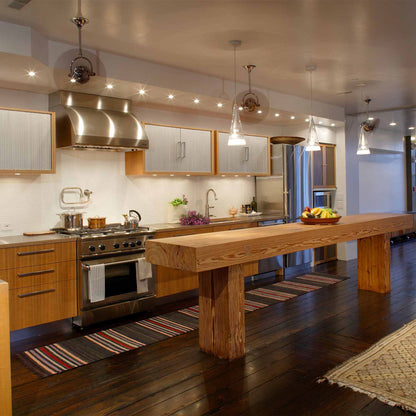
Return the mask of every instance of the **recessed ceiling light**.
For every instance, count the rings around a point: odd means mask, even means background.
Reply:
[[[290,119],[293,120],[295,119],[295,116],[291,116]]]
[[[77,81],[73,78],[71,78],[70,81],[71,83],[75,83]]]
[[[27,72],[28,76],[33,77],[36,75],[36,72],[32,70],[31,70]]]
[[[279,113],[275,113],[274,115],[275,117],[279,117],[281,115]]]
[[[192,176],[190,174],[186,174],[187,178],[188,177]]]
[[[331,126],[334,127],[335,125],[335,123],[331,123]]]
[[[106,84],[106,88],[109,89],[113,89],[114,88],[113,84],[109,83],[110,84]]]
[[[414,130],[416,128],[412,126],[408,128],[410,130]]]
[[[262,114],[262,110],[258,110],[257,112],[258,114]]]
[[[174,95],[173,94],[169,94],[168,97],[169,99],[173,99],[174,97]]]
[[[217,102],[217,107],[222,108],[223,106],[223,105],[220,101],[218,104]]]
[[[396,122],[392,122],[388,124],[391,126],[395,126],[398,124]]]
[[[307,118],[306,117],[305,122],[309,122],[309,118]]]
[[[244,110],[243,109],[243,107],[241,106],[237,109],[240,111]]]
[[[196,104],[198,104],[200,102],[198,98],[196,98],[192,101]]]
[[[317,123],[321,125],[321,124],[324,122],[320,121]]]
[[[144,89],[140,89],[139,92],[140,95],[145,95],[146,93],[146,91]]]

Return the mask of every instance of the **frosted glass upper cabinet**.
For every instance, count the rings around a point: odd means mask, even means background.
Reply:
[[[245,135],[246,142],[246,146],[228,146],[228,139],[229,133],[223,132],[217,132],[216,138],[217,140],[217,173],[226,175],[237,174],[243,174],[257,176],[266,176],[270,175],[270,144],[268,136]]]
[[[55,173],[55,114],[52,112],[27,110],[4,108],[0,107],[0,174],[32,174]]]
[[[149,139],[149,149],[126,153],[125,157],[126,161],[126,175],[164,174],[193,175],[212,175],[214,172],[213,149],[213,132],[209,130],[196,129],[162,125],[149,124],[145,124],[145,128]]]

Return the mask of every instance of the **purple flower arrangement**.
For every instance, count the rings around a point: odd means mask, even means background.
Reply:
[[[187,215],[182,215],[180,219],[181,226],[182,225],[199,225],[208,224],[210,223],[210,219],[209,217],[205,217],[201,214],[196,212],[197,211],[188,211]]]

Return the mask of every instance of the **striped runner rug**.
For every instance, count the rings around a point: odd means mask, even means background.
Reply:
[[[91,363],[118,354],[135,349],[198,329],[199,309],[197,305],[183,309],[105,330],[25,351],[17,355],[25,365],[42,377],[53,375]],[[245,313],[251,312],[280,302],[284,302],[302,295],[342,281],[349,277],[344,277],[324,274],[310,273],[245,292]]]

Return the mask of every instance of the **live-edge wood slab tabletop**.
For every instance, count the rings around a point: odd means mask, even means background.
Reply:
[[[357,240],[358,288],[383,293],[390,292],[390,232],[414,228],[414,218],[412,214],[370,213],[342,217],[338,223],[326,225],[308,225],[301,223],[294,223],[265,227],[252,228],[152,240],[146,241],[146,258],[148,262],[159,265],[199,273],[199,298],[200,320],[199,327],[200,349],[221,358],[232,359],[243,357],[245,352],[244,303],[244,284],[242,264],[274,256],[353,240]]]

